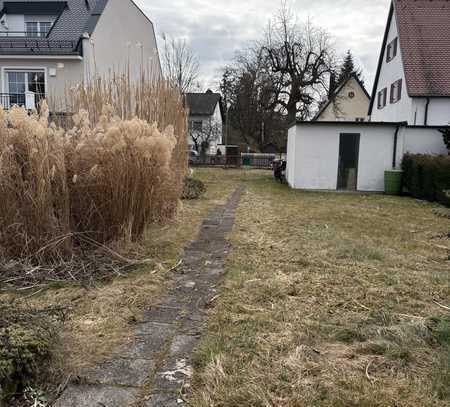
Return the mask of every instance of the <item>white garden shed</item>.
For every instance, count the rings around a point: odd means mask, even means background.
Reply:
[[[290,128],[288,137],[286,178],[291,188],[313,190],[350,190],[384,192],[384,171],[399,168],[404,153],[448,154],[439,128],[409,126],[405,123],[371,122],[319,122],[298,122]]]

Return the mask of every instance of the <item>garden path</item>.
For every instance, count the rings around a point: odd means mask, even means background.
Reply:
[[[225,205],[220,205],[210,210],[202,225],[198,238],[186,248],[181,265],[176,269],[173,287],[158,306],[145,311],[142,321],[137,324],[132,341],[117,351],[111,359],[96,368],[86,372],[74,383],[70,383],[54,407],[122,407],[126,406],[147,407],[170,407],[183,405],[183,394],[188,387],[192,373],[191,358],[206,322],[206,309],[213,303],[217,296],[217,287],[225,271],[225,261],[231,247],[227,238],[234,224],[235,212],[245,188],[240,185],[229,198]]]

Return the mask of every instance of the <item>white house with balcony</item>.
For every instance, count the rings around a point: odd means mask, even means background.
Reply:
[[[137,79],[142,67],[156,78],[161,77],[161,67],[153,24],[132,0],[50,0],[6,1],[0,0],[0,81],[1,91],[0,104],[7,108],[15,104],[25,106],[32,110],[42,98],[49,98],[54,106],[64,109],[64,95],[67,90],[95,74],[106,75],[112,71],[123,72],[129,66],[132,79]]]
[[[405,153],[448,154],[441,131],[450,127],[450,0],[393,0],[390,7],[369,109],[369,122],[350,121],[344,122],[331,119],[307,122],[298,122],[289,129],[287,156],[287,179],[292,188],[322,190],[384,191],[384,171],[399,169]]]

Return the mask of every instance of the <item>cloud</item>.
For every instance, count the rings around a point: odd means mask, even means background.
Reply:
[[[196,0],[174,0],[170,1],[152,0],[135,0],[153,22],[158,36],[165,33],[176,38],[185,38],[200,59],[201,79],[203,87],[217,88],[221,69],[231,61],[236,51],[247,48],[251,43],[260,39],[269,20],[279,9],[279,2],[271,0]],[[389,7],[390,0],[291,0],[291,7],[301,22],[310,19],[315,25],[326,29],[334,39],[337,54],[342,55],[350,48],[363,71],[367,86],[371,87],[374,77]]]

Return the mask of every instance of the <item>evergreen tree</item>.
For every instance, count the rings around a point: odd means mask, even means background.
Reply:
[[[362,77],[362,71],[361,69],[356,67],[354,61],[353,56],[350,50],[348,50],[341,66],[340,69],[338,80],[338,85],[341,84],[348,79],[353,75],[356,75],[358,79],[362,82],[363,82]]]

